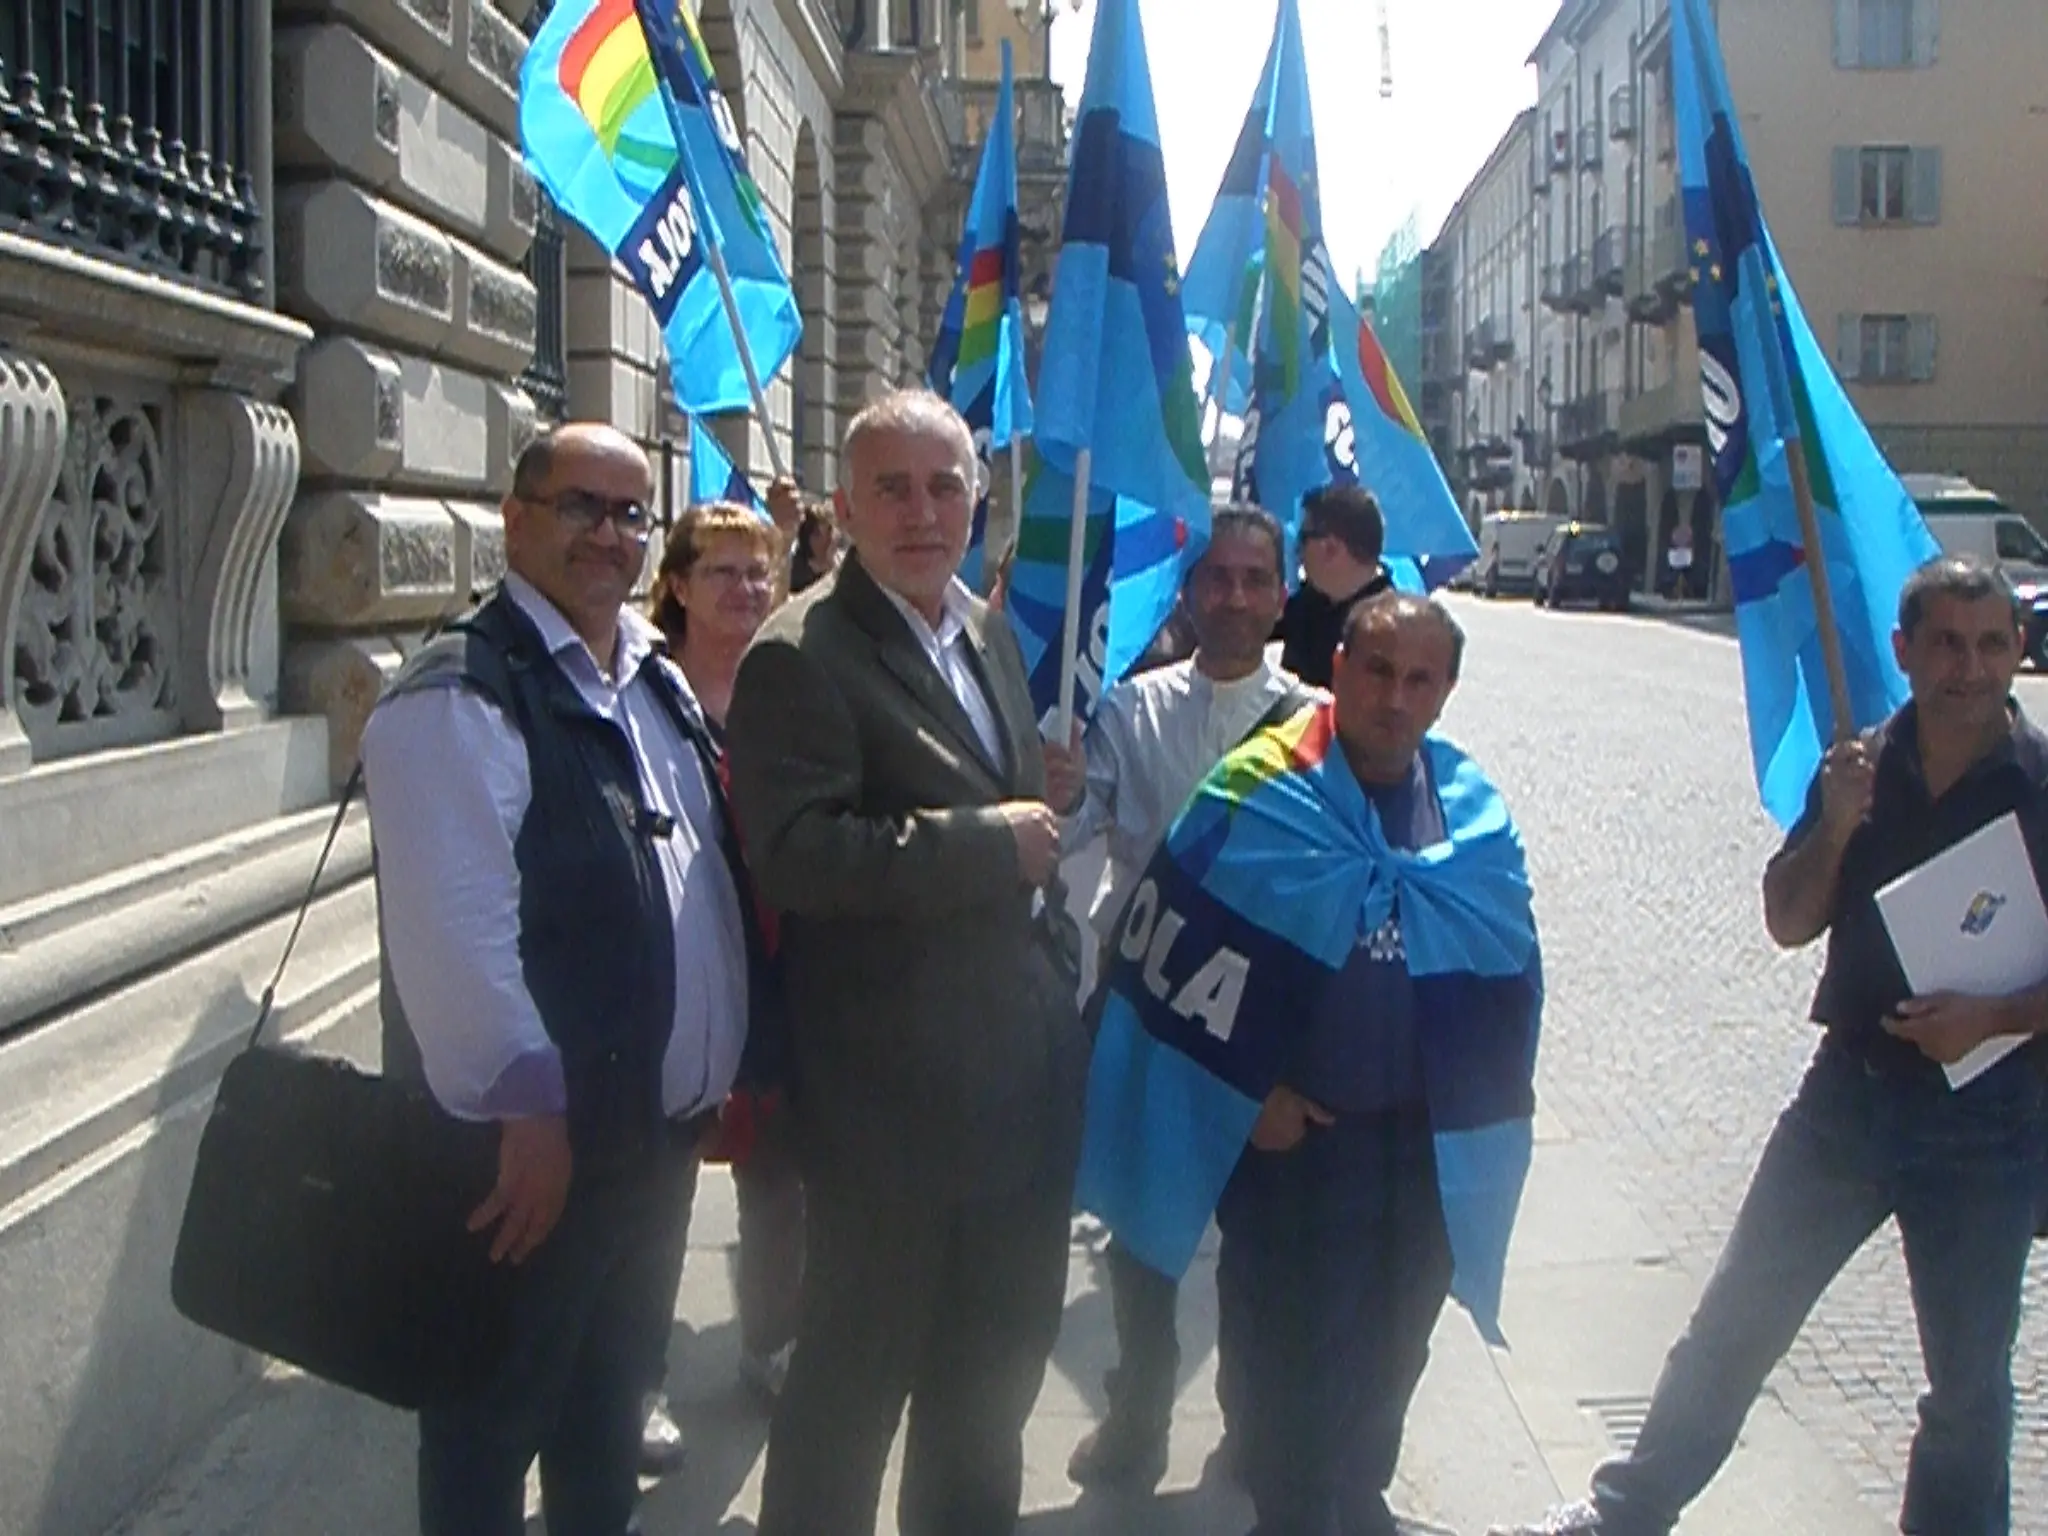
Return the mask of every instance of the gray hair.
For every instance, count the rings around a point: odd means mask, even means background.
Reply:
[[[1449,681],[1455,682],[1459,679],[1466,639],[1464,630],[1446,606],[1434,597],[1422,597],[1396,590],[1387,590],[1358,603],[1347,616],[1343,632],[1343,646],[1348,652],[1362,628],[1383,619],[1397,626],[1411,620],[1422,619],[1436,624],[1446,636],[1450,645]]]
[[[922,388],[902,388],[889,391],[862,408],[851,421],[844,435],[841,452],[842,481],[851,484],[854,458],[859,447],[873,437],[891,434],[906,434],[957,438],[965,449],[968,462],[974,466],[971,475],[978,489],[980,476],[979,455],[976,450],[971,429],[953,405],[935,392]]]
[[[1898,609],[1898,629],[1910,640],[1924,618],[1929,603],[1938,597],[1973,603],[1996,598],[2010,610],[2015,628],[2023,627],[2024,609],[2010,580],[2001,568],[1974,555],[1943,555],[1916,569],[1902,587]]]

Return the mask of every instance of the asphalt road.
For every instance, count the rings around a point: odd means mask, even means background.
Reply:
[[[1508,795],[1525,833],[1538,894],[1550,993],[1539,1090],[1577,1125],[1596,1129],[1625,1171],[1630,1197],[1687,1266],[1704,1276],[1724,1240],[1766,1134],[1815,1043],[1805,1016],[1820,951],[1782,955],[1763,932],[1758,877],[1778,838],[1755,798],[1736,650],[1724,619],[1550,613],[1515,603],[1451,598],[1470,635],[1464,680],[1447,713],[1446,729],[1484,762]],[[1895,1516],[1922,1373],[1897,1231],[1887,1226],[1831,1287],[1771,1385],[1790,1411],[1835,1455],[1876,1513]],[[2048,1245],[2037,1247],[2015,1366],[2020,1408],[2015,1438],[2013,1530],[2048,1532]],[[2023,706],[2048,721],[2048,678],[2025,675],[2018,686]]]

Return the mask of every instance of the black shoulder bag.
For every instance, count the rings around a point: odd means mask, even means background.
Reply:
[[[183,1317],[216,1333],[388,1404],[409,1409],[480,1387],[501,1359],[509,1336],[511,1271],[489,1261],[488,1237],[468,1233],[466,1219],[496,1184],[497,1126],[458,1121],[418,1086],[262,1040],[280,982],[361,777],[359,766],[343,791],[312,878],[245,1046],[226,1069],[201,1140],[171,1272],[172,1300]]]

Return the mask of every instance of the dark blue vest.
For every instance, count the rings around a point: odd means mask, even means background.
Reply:
[[[454,623],[410,658],[386,690],[386,698],[431,687],[469,687],[501,709],[525,742],[533,794],[513,847],[520,878],[520,950],[526,984],[564,1066],[571,1140],[582,1168],[625,1165],[645,1156],[663,1130],[662,1063],[673,1024],[676,985],[672,915],[654,843],[665,829],[644,800],[631,742],[621,727],[591,712],[526,616],[502,589],[480,608]],[[716,753],[698,713],[652,656],[642,667],[684,738],[702,754],[720,822],[718,844],[741,881],[714,776]],[[419,1051],[386,963],[381,993],[385,1070],[419,1079]]]

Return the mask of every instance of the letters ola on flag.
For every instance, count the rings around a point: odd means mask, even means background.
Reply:
[[[654,309],[668,347],[677,401],[691,413],[747,408],[752,400],[729,321],[706,258],[705,241],[715,242],[725,259],[744,331],[760,378],[769,379],[793,352],[801,329],[795,299],[769,230],[759,190],[746,170],[742,146],[694,22],[685,4],[636,7],[634,0],[568,0],[551,11],[521,66],[520,134],[528,165],[559,207],[625,266]]]

